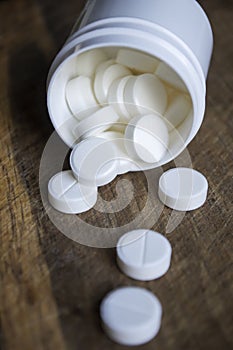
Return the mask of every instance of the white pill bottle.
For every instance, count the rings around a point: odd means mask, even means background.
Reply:
[[[75,121],[66,103],[65,92],[67,82],[75,76],[77,56],[87,51],[99,48],[103,49],[110,53],[124,47],[140,51],[155,57],[169,65],[179,76],[183,81],[191,98],[192,104],[192,110],[182,124],[171,133],[169,150],[161,162],[142,166],[144,170],[165,164],[172,160],[182,152],[196,135],[202,123],[205,111],[206,89],[206,80],[213,48],[213,34],[208,18],[198,2],[194,0],[88,0],[82,14],[65,44],[56,57],[51,67],[48,78],[47,93],[48,108],[51,120],[56,130],[65,143],[72,148],[75,143],[75,137],[73,131]]]

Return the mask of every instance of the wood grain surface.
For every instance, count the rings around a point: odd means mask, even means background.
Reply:
[[[115,263],[115,250],[91,248],[74,242],[63,235],[50,220],[42,203],[39,186],[39,168],[41,156],[46,142],[53,130],[46,109],[45,83],[48,70],[54,56],[64,42],[84,4],[81,0],[60,1],[48,0],[10,0],[0,2],[0,158],[1,162],[0,193],[1,218],[0,225],[0,275],[1,347],[6,350],[57,349],[97,350],[122,349],[119,345],[113,343],[102,333],[98,315],[99,303],[106,293],[116,287],[130,285],[143,286],[154,292],[161,300],[164,311],[161,331],[154,341],[137,349],[188,350],[225,350],[233,348],[232,218],[233,132],[232,116],[233,112],[233,2],[229,0],[216,0],[200,1],[210,17],[215,35],[215,49],[208,81],[207,111],[203,126],[189,148],[193,166],[207,176],[210,187],[207,203],[200,209],[187,214],[173,233],[164,233],[171,210],[166,208],[152,228],[166,234],[174,249],[171,269],[162,279],[146,283],[130,280],[119,271]],[[115,214],[97,213],[94,209],[82,216],[83,220],[99,227],[120,227],[139,215],[145,205],[147,196],[147,184],[145,175],[131,173],[120,178],[131,182],[135,189],[135,195],[127,209]],[[119,178],[101,190],[102,197],[110,202],[116,195],[115,187]]]

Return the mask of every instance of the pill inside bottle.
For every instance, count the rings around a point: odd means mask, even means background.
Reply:
[[[129,134],[123,132],[136,118],[140,119],[147,115],[150,115],[152,131],[158,116],[167,127],[166,152],[161,153],[161,157],[154,157],[154,161],[140,158],[140,167],[136,166],[134,170],[147,170],[165,164],[179,154],[184,147],[190,134],[193,123],[193,108],[192,97],[182,78],[165,62],[159,58],[145,52],[131,48],[118,47],[90,49],[80,53],[76,51],[61,65],[59,73],[54,78],[55,89],[51,89],[50,100],[50,109],[55,117],[53,121],[58,133],[69,146],[74,147],[80,140],[77,133],[86,119],[89,130],[84,131],[87,138],[95,128],[95,137],[104,132],[108,132],[114,129],[122,132],[124,138]],[[105,111],[104,125],[99,125],[96,116],[101,115],[101,108],[108,112],[107,106],[112,108],[109,117]],[[148,151],[153,155],[158,153],[155,141]],[[113,110],[116,115],[115,122],[112,120]],[[148,123],[147,128],[151,129]]]

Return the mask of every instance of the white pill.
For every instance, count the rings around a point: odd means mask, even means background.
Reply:
[[[184,94],[178,94],[173,97],[164,115],[167,125],[169,133],[170,132],[175,128],[179,126],[189,114],[192,106],[190,97]]]
[[[78,55],[76,63],[76,71],[77,75],[87,76],[91,78],[94,74],[96,70],[97,67],[101,62],[106,61],[107,57],[106,53],[101,49],[94,49],[96,50],[91,50]]]
[[[171,86],[172,87],[177,89],[183,92],[187,92],[187,89],[183,81],[173,69],[165,63],[163,62],[161,62],[158,66],[155,72],[158,77],[164,82]]]
[[[93,92],[91,78],[83,76],[78,77],[73,79],[68,82],[66,88],[66,99],[69,107],[73,115],[79,119],[81,119],[86,116],[86,112],[90,114],[95,112],[99,107],[99,106]]]
[[[76,214],[88,211],[90,209],[94,206],[97,200],[97,187],[92,187],[81,185],[73,175],[71,171],[62,171],[51,178],[48,185],[48,198],[51,205],[57,210],[63,213],[72,214]]]
[[[126,76],[131,75],[131,71],[125,67],[121,65],[117,64],[112,64],[109,66],[102,64],[97,69],[97,70],[94,83],[94,90],[98,101],[102,104],[107,103],[108,92],[110,87],[114,81],[115,80]]]
[[[116,123],[119,119],[119,116],[111,106],[107,106],[102,108],[95,113],[86,118],[78,123],[77,127],[74,130],[74,135],[75,135],[77,139],[83,138],[84,139],[88,137],[97,135],[102,132],[106,130]]]
[[[117,55],[116,62],[125,66],[137,72],[142,73],[154,73],[160,61],[156,58],[144,53],[130,49],[120,49]]]
[[[117,158],[119,163],[118,168],[118,175],[124,174],[130,171],[132,167],[132,159],[128,156],[124,143],[124,134],[123,134],[119,132],[110,131],[106,131],[98,135],[98,137],[100,137],[110,141],[113,142],[117,150]]]
[[[109,66],[110,68],[110,66],[115,64],[115,60],[114,59],[110,59],[108,60],[103,62],[98,65],[96,69],[96,73],[100,72],[100,71],[104,72]]]
[[[113,141],[117,139],[122,139],[124,138],[124,134],[120,132],[112,131],[108,131],[104,132],[98,135],[98,137],[104,138],[104,139],[108,140]]]
[[[160,80],[153,74],[144,74],[137,77],[131,77],[127,82],[125,87],[124,96],[125,101],[128,112],[133,116],[138,114],[153,113],[163,114],[167,106],[167,95],[166,90],[164,86]]]
[[[162,118],[155,114],[147,114],[149,115],[139,116],[132,119],[126,128],[125,133],[125,146],[128,153],[131,157],[135,159],[139,159],[147,163],[152,163],[159,162],[164,156],[167,151],[169,143],[169,136],[167,128],[165,122]]]
[[[149,291],[143,288],[135,287],[123,287],[109,293],[102,302],[100,308],[100,313],[103,328],[110,339],[122,345],[133,346],[144,344],[152,340],[158,333],[161,325],[162,311],[162,307],[157,297]]]
[[[131,76],[126,76],[126,77],[115,80],[112,84],[109,89],[108,96],[108,103],[111,104],[116,111],[120,116],[122,121],[126,122],[131,119],[131,116],[128,111],[125,105],[124,98],[124,93],[126,84],[130,78]]]
[[[98,101],[98,96],[101,98],[103,91],[100,92],[99,90],[99,86],[102,86],[103,77],[106,70],[111,66],[115,64],[115,61],[112,59],[110,59],[106,61],[99,64],[96,69],[94,80],[94,84],[93,88],[94,88],[95,95]]]
[[[147,281],[159,278],[167,272],[170,266],[172,250],[170,243],[164,236],[156,232],[148,230],[144,230],[135,230],[127,233],[120,238],[117,245],[117,262],[120,269],[128,276],[136,280]]]
[[[206,178],[199,172],[193,169],[187,168],[175,168],[169,170],[162,175],[159,181],[159,197],[162,202],[167,206],[173,209],[180,211],[189,211],[194,210],[202,206],[205,202],[207,197],[208,187],[208,183]]]
[[[118,170],[117,151],[115,145],[111,142],[101,138],[90,137],[83,141],[77,144],[71,152],[70,161],[71,168],[75,176],[79,182],[86,185],[95,186],[102,186],[107,184],[111,182],[117,175]]]

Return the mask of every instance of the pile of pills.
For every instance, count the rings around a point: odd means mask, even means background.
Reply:
[[[49,188],[50,203],[59,211],[77,214],[90,209],[95,205],[93,196],[88,195],[97,192],[98,187],[108,184],[118,175],[134,170],[138,163],[141,169],[148,165],[156,166],[165,156],[169,149],[170,133],[186,119],[192,109],[191,99],[184,84],[177,74],[163,62],[154,57],[132,49],[120,48],[110,58],[105,49],[96,49],[85,52],[76,57],[74,76],[67,82],[65,92],[65,99],[72,116],[72,132],[76,141],[70,159],[71,173],[59,174],[52,179]],[[62,207],[61,200],[71,199],[73,182],[79,189],[77,196],[68,209],[66,202]],[[60,193],[59,179],[65,182],[66,191]],[[57,185],[57,195],[53,193]],[[92,187],[88,192],[85,187]]]
[[[74,76],[66,85],[65,97],[67,105],[74,118],[72,129],[76,142],[70,156],[70,170],[60,172],[52,177],[48,185],[48,198],[50,203],[56,210],[68,214],[78,214],[89,210],[95,205],[98,195],[98,187],[108,184],[118,175],[132,170],[132,164],[156,164],[162,160],[169,148],[170,134],[183,123],[193,109],[190,97],[183,82],[169,66],[155,58],[135,50],[119,48],[114,57],[109,58],[104,49],[97,49],[86,52],[78,56]],[[109,337],[120,344],[133,346],[143,344],[155,337],[161,327],[162,307],[157,297],[145,289],[136,287],[123,287],[109,293],[101,303],[100,312],[103,328]],[[117,245],[117,263],[120,270],[134,280],[149,281],[162,277],[170,267],[172,251],[169,241],[161,234],[148,230],[134,230],[121,237]],[[170,208],[183,211],[196,209],[203,205],[207,197],[208,183],[203,175],[193,169],[177,168],[166,172],[160,177],[158,195],[161,201]]]
[[[151,56],[132,49],[120,48],[113,57],[109,58],[103,49],[96,49],[80,54],[77,58],[75,76],[67,82],[65,95],[68,107],[72,114],[77,119],[77,127],[73,130],[75,139],[79,142],[89,136],[98,136],[100,132],[112,129],[119,131],[124,135],[128,125],[136,116],[139,120],[135,127],[144,131],[144,138],[138,136],[136,141],[144,148],[147,153],[151,153],[152,157],[144,157],[135,153],[129,155],[132,157],[150,163],[156,163],[162,159],[169,145],[169,133],[180,125],[189,114],[192,109],[191,99],[183,82],[177,74],[166,64]],[[144,144],[146,133],[152,141]],[[159,143],[163,145],[162,149],[156,147]],[[158,141],[154,146],[153,137]],[[158,126],[159,132],[153,133]],[[133,134],[128,132],[126,138]],[[152,127],[148,131],[148,124]],[[149,122],[146,117],[150,115]],[[86,123],[82,121],[87,118]]]

